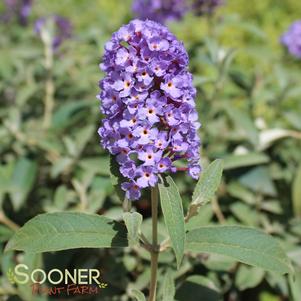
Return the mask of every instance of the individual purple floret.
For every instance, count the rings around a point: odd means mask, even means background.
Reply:
[[[6,11],[3,17],[5,21],[8,21],[15,17],[17,18],[20,24],[24,26],[27,25],[29,15],[30,15],[32,7],[32,0],[5,0],[4,2],[6,7]]]
[[[37,20],[35,24],[35,32],[40,36],[42,36],[42,33],[44,29],[48,30],[52,40],[52,45],[54,50],[57,50],[64,40],[69,39],[72,35],[72,26],[69,20],[60,16],[56,15],[45,17],[44,17]]]
[[[173,20],[177,20],[181,19],[187,10],[186,0],[134,0],[132,8],[135,13],[139,19],[144,20],[149,19],[163,24],[167,21]]]
[[[209,15],[212,14],[217,7],[222,5],[224,4],[224,0],[193,0],[192,10],[197,16],[209,14]]]
[[[105,116],[99,129],[99,133],[103,147],[113,155],[120,166],[120,173],[128,180],[122,184],[122,189],[126,191],[126,196],[132,200],[140,198],[142,188],[152,187],[157,184],[159,174],[178,171],[174,162],[181,159],[187,160],[188,165],[185,169],[194,179],[198,178],[200,171],[199,159],[200,140],[198,135],[199,123],[195,103],[196,90],[192,83],[192,76],[188,71],[188,55],[182,43],[162,25],[149,20],[145,21],[133,20],[127,25],[121,27],[105,45],[105,51],[101,68],[107,75],[100,82],[101,93],[97,96],[101,101],[101,111]]]
[[[281,43],[286,46],[289,52],[289,53],[298,58],[301,58],[301,20],[299,20],[292,23],[293,24],[289,27],[288,31],[283,34],[281,38]]]

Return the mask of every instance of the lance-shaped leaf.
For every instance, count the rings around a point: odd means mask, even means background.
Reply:
[[[192,199],[193,203],[200,204],[205,204],[210,201],[214,196],[214,195],[217,190],[220,183],[223,169],[223,164],[222,160],[218,159],[214,161],[203,171],[193,193]]]
[[[247,264],[283,274],[291,272],[292,270],[290,263],[286,255],[276,240],[272,237],[259,230],[252,228],[237,226],[209,226],[207,227],[201,227],[188,232],[187,234],[186,249],[188,251],[199,253],[213,253],[228,256],[236,260]]]
[[[93,215],[81,213],[60,213],[51,213],[39,215],[29,221],[20,229],[16,233],[8,243],[5,250],[21,250],[32,253],[37,253],[41,252],[54,251],[77,248],[98,248],[125,247],[128,245],[127,238],[127,232],[125,226],[113,220],[97,215]]]
[[[136,245],[138,243],[139,237],[140,226],[141,226],[143,218],[142,215],[136,212],[127,212],[123,214],[123,219],[127,228],[128,233],[128,237],[129,245],[132,246]]]
[[[166,183],[160,183],[159,186],[160,196],[161,202],[161,206],[163,213],[165,224],[167,228],[170,238],[172,247],[175,253],[178,267],[181,263],[184,251],[185,241],[185,227],[183,209],[182,204],[182,200],[177,187],[172,178],[168,176],[166,179]]]
[[[186,221],[198,213],[198,208],[212,200],[217,190],[221,180],[223,168],[223,160],[217,159],[210,164],[202,173],[200,179],[199,179],[192,196],[192,202],[189,207],[187,216]]]

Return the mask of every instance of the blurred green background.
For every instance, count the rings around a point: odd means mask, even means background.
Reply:
[[[13,285],[7,280],[6,272],[18,262],[46,268],[99,267],[108,286],[99,296],[72,297],[68,300],[131,300],[130,288],[146,289],[149,281],[149,255],[142,250],[73,250],[36,256],[3,252],[4,246],[17,227],[39,213],[71,210],[97,213],[120,219],[122,212],[122,205],[111,184],[107,153],[101,149],[97,132],[101,119],[98,101],[95,96],[98,92],[98,82],[103,76],[98,68],[103,52],[103,45],[118,28],[132,18],[131,0],[90,0],[40,0],[34,2],[28,26],[24,27],[13,21],[0,25],[0,206],[0,300],[65,300],[57,297],[32,296],[30,287]],[[204,167],[215,158],[224,158],[225,168],[222,185],[214,202],[201,208],[201,214],[191,220],[190,228],[210,223],[239,224],[260,228],[276,237],[288,254],[296,270],[295,280],[236,263],[222,256],[187,257],[177,275],[177,301],[220,301],[301,301],[301,72],[301,62],[291,57],[279,43],[279,38],[289,25],[301,16],[301,2],[294,0],[229,0],[213,17],[195,17],[188,14],[183,21],[167,24],[170,29],[185,45],[190,55],[190,67],[198,92],[197,105],[202,125],[202,159]],[[44,63],[44,46],[33,30],[36,18],[56,14],[69,18],[73,26],[73,37],[65,41],[55,55],[51,81],[54,87],[54,107],[49,129],[42,126],[48,76]],[[175,179],[183,197],[185,209],[188,204],[195,182],[183,173],[178,173]],[[159,276],[163,274],[167,266],[174,267],[175,261],[171,251],[161,255]],[[132,204],[147,219],[150,215],[150,200],[144,199]],[[145,232],[150,231],[147,222]]]

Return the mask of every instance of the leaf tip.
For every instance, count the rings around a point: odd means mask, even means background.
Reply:
[[[4,249],[4,252],[7,253],[7,252],[15,250],[15,244],[13,238],[9,240]]]

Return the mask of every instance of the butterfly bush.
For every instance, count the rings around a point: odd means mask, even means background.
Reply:
[[[4,3],[6,7],[6,11],[4,17],[2,18],[6,21],[10,20],[15,16],[18,20],[21,25],[26,25],[28,20],[28,18],[31,12],[32,6],[32,0],[4,0]]]
[[[69,39],[72,35],[72,26],[69,20],[63,17],[56,15],[52,15],[54,16],[43,17],[37,20],[35,24],[35,31],[42,39],[43,37],[43,33],[48,30],[51,31],[52,37],[52,46],[54,50],[57,50],[64,40]]]
[[[283,34],[281,38],[281,43],[286,46],[289,52],[289,53],[298,58],[301,58],[301,20],[297,20],[299,21],[295,21],[289,28],[288,31]]]
[[[178,20],[182,18],[185,13],[187,9],[186,1],[182,0],[134,0],[133,5],[133,11],[140,19],[144,20],[149,19],[158,22],[162,24],[166,23],[166,21],[174,20]]]
[[[97,96],[101,101],[101,110],[105,117],[99,130],[102,144],[116,159],[120,166],[120,172],[127,180],[122,185],[122,189],[126,191],[126,196],[130,199],[138,199],[141,194],[141,189],[146,187],[155,186],[158,181],[158,175],[163,173],[176,171],[175,162],[180,159],[186,159],[188,163],[188,172],[193,178],[197,179],[200,171],[199,158],[200,139],[197,132],[200,126],[194,100],[196,91],[192,84],[192,75],[187,71],[188,61],[188,56],[182,43],[177,40],[164,26],[152,21],[133,20],[127,25],[121,27],[105,45],[105,53],[100,67],[107,75],[100,82],[101,93]]]
[[[193,2],[192,9],[195,14],[199,16],[201,15],[208,14],[212,14],[216,8],[224,3],[224,1],[222,0],[194,0]]]

